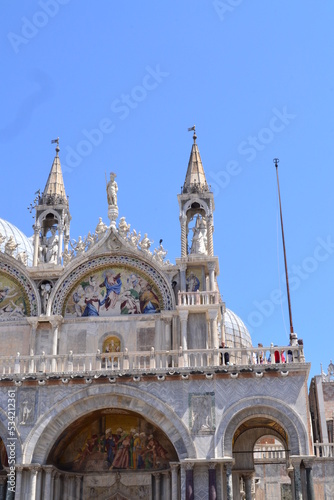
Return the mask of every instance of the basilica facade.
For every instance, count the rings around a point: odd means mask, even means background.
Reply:
[[[304,357],[303,344],[292,332],[289,346],[253,345],[247,329],[240,318],[225,306],[218,286],[219,260],[214,251],[214,197],[207,183],[195,132],[179,202],[180,252],[175,264],[168,261],[162,242],[154,250],[148,236],[132,231],[124,217],[118,218],[117,177],[112,171],[107,185],[106,206],[108,224],[100,216],[95,232],[75,241],[70,239],[71,216],[62,175],[58,146],[44,191],[38,194],[33,208],[35,215],[33,239],[29,239],[9,222],[0,219],[0,461],[0,499],[146,499],[164,500],[237,499],[330,499],[326,475],[332,473],[330,457],[316,456],[309,408],[307,383],[310,365]]]

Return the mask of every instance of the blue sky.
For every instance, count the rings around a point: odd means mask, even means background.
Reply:
[[[60,136],[60,155],[72,218],[71,237],[76,239],[95,229],[99,216],[108,222],[104,172],[116,171],[119,188],[118,199],[119,211],[137,231],[145,232],[157,244],[161,238],[172,262],[181,254],[177,196],[184,181],[192,140],[186,129],[196,123],[198,143],[208,181],[215,195],[215,218],[214,249],[220,260],[219,287],[227,306],[238,314],[249,327],[254,343],[287,345],[289,328],[286,299],[280,304],[280,288],[285,297],[284,271],[278,215],[276,178],[273,158],[278,157],[288,263],[290,272],[292,309],[295,332],[304,340],[306,360],[312,362],[311,375],[319,373],[321,361],[326,369],[334,354],[332,336],[334,317],[333,299],[334,295],[333,158],[334,34],[332,25],[334,6],[331,0],[294,2],[283,0],[249,2],[242,0],[157,2],[64,0],[3,0],[0,24],[2,61],[0,133],[1,157],[1,217],[13,223],[28,235],[32,234],[33,219],[27,209],[38,188],[44,188],[54,155],[50,140]]]

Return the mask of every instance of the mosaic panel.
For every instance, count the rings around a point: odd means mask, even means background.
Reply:
[[[156,313],[163,309],[172,310],[172,298],[167,283],[157,270],[148,264],[132,257],[124,256],[103,256],[82,264],[71,273],[63,282],[54,299],[52,308],[53,314],[61,314],[67,317],[92,316],[109,316],[123,314],[139,314]]]
[[[177,460],[177,456],[174,447],[165,434],[155,426],[137,414],[130,411],[110,408],[96,411],[79,419],[69,426],[57,440],[51,451],[48,461],[62,470],[73,471],[91,471],[116,472],[122,470],[137,472],[159,470],[169,468],[169,462]]]
[[[37,303],[35,294],[26,277],[19,272],[15,273],[15,269],[11,269],[11,275],[1,272],[1,267],[2,269],[5,263],[0,263],[0,321],[14,321],[30,315],[36,315],[37,311]]]

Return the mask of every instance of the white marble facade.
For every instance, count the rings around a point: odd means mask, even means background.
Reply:
[[[7,252],[0,252],[0,437],[0,498],[35,499],[157,499],[168,500],[260,498],[272,486],[264,484],[259,464],[255,463],[252,452],[258,439],[267,436],[280,441],[286,460],[275,465],[284,469],[284,480],[276,476],[276,486],[291,498],[313,498],[312,468],[313,446],[307,395],[308,364],[304,359],[302,346],[294,336],[290,347],[281,347],[278,360],[273,346],[253,347],[248,333],[233,332],[230,322],[225,333],[225,308],[218,289],[219,262],[213,251],[213,195],[207,186],[203,166],[197,181],[192,157],[201,158],[194,138],[184,187],[180,196],[181,256],[174,265],[165,259],[167,252],[161,245],[151,252],[152,241],[145,234],[143,238],[122,217],[118,226],[117,186],[114,172],[108,185],[108,215],[111,223],[109,227],[100,218],[96,231],[79,244],[69,240],[69,208],[64,199],[48,191],[48,184],[36,207],[34,247],[29,266]],[[42,239],[51,229],[57,235],[57,258],[46,262],[38,254]],[[58,150],[51,171],[61,194],[62,180]],[[261,349],[271,356],[272,362],[259,362]],[[191,225],[196,242],[191,242]]]

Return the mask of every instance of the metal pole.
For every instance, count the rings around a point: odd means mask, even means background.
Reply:
[[[279,182],[278,171],[278,167],[279,159],[276,157],[273,161],[275,165],[276,169],[277,182],[278,190],[279,201],[280,213],[281,224],[282,238],[283,246],[284,258],[285,268],[286,280],[287,292],[288,304],[289,312],[290,330],[290,334],[294,333],[293,326],[292,318],[291,305],[290,297],[289,282],[288,275],[287,260],[286,255],[285,240],[284,235],[283,220],[281,202],[280,191]]]

